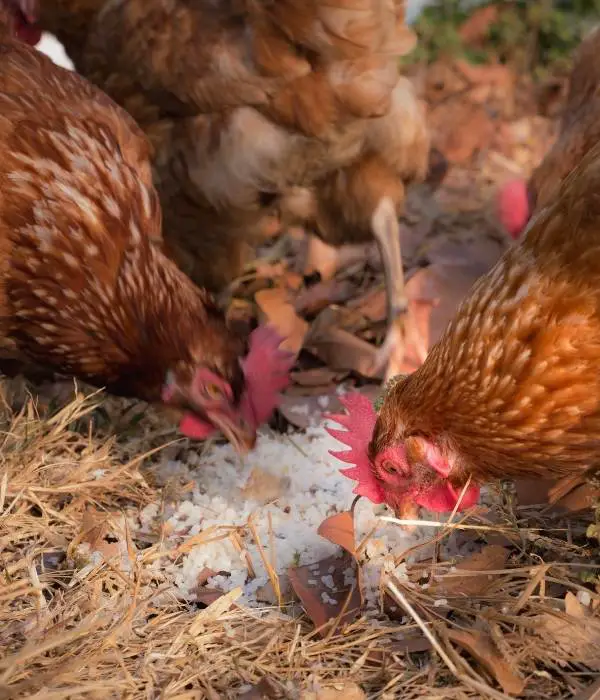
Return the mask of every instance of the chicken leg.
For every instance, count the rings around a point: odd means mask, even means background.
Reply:
[[[420,335],[414,318],[409,311],[405,289],[400,240],[400,228],[394,203],[388,196],[380,200],[371,220],[372,230],[381,252],[385,275],[388,327],[384,341],[375,356],[373,368],[374,372],[378,372],[387,364],[384,380],[386,382],[401,371],[401,365],[404,358],[406,339],[411,339],[422,362],[427,355],[427,349]]]

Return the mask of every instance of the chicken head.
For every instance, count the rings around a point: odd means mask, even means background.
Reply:
[[[333,415],[327,416],[347,429],[345,431],[327,428],[328,432],[341,443],[351,448],[346,451],[331,451],[331,455],[353,467],[341,471],[344,475],[358,482],[354,492],[376,503],[384,502],[400,517],[408,512],[413,512],[415,504],[434,512],[450,512],[458,506],[457,510],[464,510],[475,504],[479,497],[479,488],[475,486],[468,487],[464,494],[448,480],[451,465],[435,445],[420,437],[414,436],[402,441],[393,442],[380,450],[376,448],[373,438],[376,429],[377,415],[370,401],[360,394],[351,394],[341,400],[348,413],[344,415]]]
[[[256,429],[268,419],[277,405],[279,392],[289,384],[289,372],[294,360],[294,355],[278,348],[283,339],[269,327],[259,327],[250,335],[248,355],[239,362],[240,381],[228,381],[220,374],[205,366],[197,367],[191,380],[183,380],[174,373],[170,373],[163,391],[162,397],[165,404],[181,406],[186,410],[178,428],[185,436],[196,439],[205,439],[219,431],[229,440],[237,451],[242,454],[253,448],[256,441]]]

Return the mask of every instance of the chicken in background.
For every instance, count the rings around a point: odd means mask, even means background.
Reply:
[[[208,293],[196,287],[161,251],[161,210],[152,182],[147,141],[131,117],[97,89],[72,72],[56,67],[49,58],[11,37],[8,24],[0,25],[0,143],[3,156],[0,162],[0,366],[73,375],[119,395],[168,404],[180,411],[182,433],[201,439],[219,429],[240,452],[254,445],[257,426],[270,414],[287,379],[290,357],[278,349],[279,340],[269,328],[257,328],[247,342],[230,329]]]
[[[576,52],[570,77],[567,97],[560,125],[560,133],[553,146],[533,173],[529,181],[515,180],[506,184],[499,192],[498,207],[500,220],[511,237],[516,238],[521,234],[531,215],[550,203],[561,183],[592,147],[600,141],[600,62],[598,58],[600,51],[600,29],[594,29],[583,41]]]
[[[207,0],[117,0],[106,4],[88,29],[85,51],[69,47],[69,32],[58,33],[79,70],[130,112],[152,141],[155,179],[163,210],[165,239],[170,254],[194,281],[220,293],[238,275],[279,218],[282,226],[301,224],[333,246],[369,241],[374,234],[382,253],[388,294],[389,330],[375,364],[379,370],[392,358],[388,373],[393,375],[403,356],[404,321],[408,324],[397,216],[403,211],[406,184],[426,178],[430,143],[424,112],[408,80],[398,74],[398,57],[412,50],[416,37],[404,24],[403,2],[374,0],[278,0],[223,0],[218,3]],[[66,0],[44,0],[44,13],[50,16],[54,6],[64,8]]]
[[[352,449],[335,455],[351,465],[347,475],[359,481],[358,491],[376,502],[384,501],[399,513],[410,512],[415,504],[436,511],[463,509],[477,502],[479,485],[494,479],[526,478],[559,479],[550,497],[554,501],[582,483],[600,462],[600,188],[600,144],[596,145],[561,183],[553,199],[532,219],[524,236],[506,252],[493,269],[476,283],[438,343],[432,348],[424,364],[412,374],[398,379],[385,395],[378,416],[366,398],[349,397],[346,401],[349,415],[334,417],[347,431],[332,431],[332,435]]]
[[[39,24],[45,32],[52,34],[65,48],[70,60],[78,67],[80,64],[90,28],[100,10],[107,0],[48,0],[33,0],[39,4]]]
[[[2,23],[3,31],[7,28],[20,40],[32,46],[36,45],[40,40],[42,33],[38,23],[39,7],[39,0],[0,0],[0,23]]]

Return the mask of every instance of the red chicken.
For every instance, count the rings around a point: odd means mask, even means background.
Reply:
[[[524,477],[562,478],[554,497],[585,480],[586,471],[597,468],[600,452],[600,225],[600,144],[596,145],[562,183],[553,200],[532,219],[526,233],[473,288],[424,364],[412,374],[397,381],[387,392],[378,416],[361,399],[349,399],[350,415],[336,418],[349,432],[335,431],[334,435],[353,449],[338,456],[354,465],[347,475],[359,481],[359,492],[403,512],[414,503],[440,512],[454,508],[464,488],[461,509],[477,501],[478,485],[492,479]]]
[[[583,41],[576,52],[569,82],[569,88],[557,140],[533,173],[529,181],[517,180],[509,182],[500,190],[498,201],[499,218],[510,235],[515,238],[521,234],[531,214],[550,203],[562,181],[594,145],[600,141],[600,63],[597,58],[600,48],[600,30],[594,29]]]
[[[76,376],[121,395],[157,402],[162,400],[182,410],[181,429],[190,437],[203,437],[218,428],[241,451],[254,444],[257,426],[275,406],[277,391],[285,384],[290,357],[278,349],[279,341],[269,329],[259,328],[252,334],[246,359],[246,342],[227,327],[225,319],[208,293],[196,287],[161,251],[161,214],[157,195],[152,187],[147,141],[130,116],[82,78],[53,64],[48,58],[8,35],[7,26],[2,24],[0,40],[0,144],[3,156],[0,162],[0,357],[3,363],[25,362],[25,370],[35,367]]]
[[[387,339],[377,357],[374,370],[384,367],[389,358],[401,363],[406,308],[398,224],[392,220],[404,207],[406,185],[426,177],[430,141],[423,110],[408,80],[399,74],[398,57],[413,48],[415,36],[404,24],[403,0],[177,0],[117,0],[105,3],[93,21],[93,7],[102,0],[44,0],[44,26],[56,27],[79,71],[129,111],[149,137],[153,147],[153,166],[164,217],[164,236],[171,255],[195,282],[219,293],[238,275],[276,219],[286,224],[299,223],[332,245],[364,243],[376,238],[384,262],[390,323]],[[73,28],[66,30],[67,6],[73,7]]]

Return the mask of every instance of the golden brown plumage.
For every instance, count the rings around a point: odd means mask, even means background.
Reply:
[[[217,425],[239,447],[253,443],[256,429],[238,407],[248,386],[240,362],[246,343],[231,332],[208,294],[197,288],[161,251],[161,221],[159,201],[151,181],[147,141],[130,116],[85,80],[56,66],[39,52],[9,38],[6,31],[0,42],[0,207],[0,353],[2,360],[23,360],[59,373],[72,374],[120,394],[152,401],[168,400],[197,415],[197,421]],[[190,413],[187,425],[196,436],[201,432]]]
[[[533,207],[532,212],[547,205],[562,181],[593,146],[600,141],[600,64],[598,60],[600,49],[600,30],[595,29],[582,42],[575,55],[566,102],[561,120],[559,136],[553,146],[533,173],[528,186]]]
[[[476,484],[494,478],[571,476],[598,465],[600,450],[600,218],[600,145],[596,145],[562,184],[554,200],[534,216],[522,240],[508,250],[494,268],[477,282],[438,343],[434,346],[422,367],[390,389],[379,414],[369,449],[373,473],[396,500],[411,487],[424,494],[431,485],[448,482],[460,490],[471,477]]]
[[[281,213],[284,223],[297,222],[315,226],[315,233],[334,245],[367,241],[373,236],[373,215],[386,197],[398,214],[404,206],[404,184],[425,177],[430,143],[423,111],[408,81],[398,74],[398,57],[414,46],[414,35],[404,26],[403,1],[359,0],[220,0],[118,0],[106,4],[91,27],[78,69],[125,107],[144,129],[154,148],[155,181],[163,206],[165,239],[174,258],[193,279],[217,292],[237,275],[264,234],[269,217]],[[381,227],[375,232],[386,262],[392,315],[405,312],[400,265],[397,225]],[[368,191],[357,199],[354,195],[365,187]]]
[[[583,157],[600,139],[600,62],[597,57],[600,52],[600,29],[594,29],[583,41],[575,53],[573,67],[570,76],[568,94],[561,119],[558,137],[527,183],[520,181],[511,182],[501,191],[499,205],[500,218],[507,229],[515,238],[519,235],[531,215],[551,202],[562,182]]]

